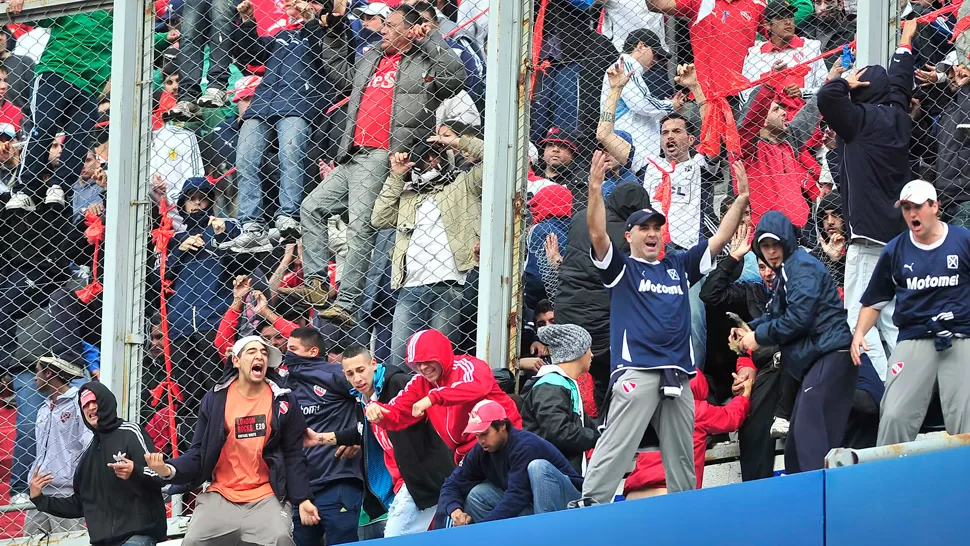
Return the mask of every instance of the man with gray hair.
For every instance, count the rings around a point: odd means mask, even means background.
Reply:
[[[596,425],[584,411],[577,380],[580,375],[589,371],[592,358],[592,338],[586,330],[574,324],[544,326],[538,329],[537,334],[540,341],[548,347],[552,365],[541,366],[534,379],[527,384],[522,403],[523,428],[534,433],[552,444],[565,456],[580,476],[585,474],[587,460],[584,454],[594,447],[600,435]]]

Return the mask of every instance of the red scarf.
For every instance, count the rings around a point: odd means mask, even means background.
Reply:
[[[649,162],[662,173],[661,182],[656,189],[652,199],[661,203],[661,211],[665,218],[665,222],[662,227],[662,235],[664,244],[660,249],[658,260],[663,260],[665,253],[665,246],[671,242],[669,230],[669,213],[672,197],[672,174],[676,168],[676,162],[671,162],[671,171],[664,169],[652,159],[648,158]]]
[[[90,244],[94,245],[92,269],[92,281],[84,287],[75,291],[75,293],[81,302],[88,304],[103,291],[103,286],[98,280],[98,265],[101,242],[104,240],[104,234],[105,228],[101,217],[89,209],[85,214],[85,218],[86,228],[84,233],[87,240]]]

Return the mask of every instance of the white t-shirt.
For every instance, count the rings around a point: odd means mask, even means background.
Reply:
[[[429,196],[417,208],[414,228],[406,254],[406,275],[403,287],[417,287],[447,281],[454,281],[464,285],[465,275],[458,270],[453,252],[450,247],[439,208],[434,198]]]
[[[667,223],[672,243],[682,248],[690,248],[699,242],[702,218],[702,171],[714,172],[718,170],[718,162],[708,162],[706,156],[699,154],[694,155],[691,159],[674,167],[664,158],[640,152],[636,150],[634,154],[633,169],[635,173],[645,166],[643,185],[650,196],[652,205],[657,211],[662,211],[661,202],[654,196],[663,179],[662,169],[671,173],[671,202],[667,217]]]
[[[643,151],[654,154],[660,154],[660,132],[659,123],[662,118],[673,112],[672,102],[653,95],[645,80],[645,71],[642,65],[631,56],[624,54],[618,59],[624,64],[627,71],[631,72],[631,78],[623,89],[617,106],[614,127],[615,131],[626,131],[631,135],[636,152]],[[610,92],[609,76],[604,72],[601,94],[601,107]]]
[[[666,48],[664,15],[649,11],[644,0],[608,0],[604,7],[605,11],[602,34],[610,38],[618,52],[622,52],[623,42],[632,31],[642,28],[649,29],[655,33]]]

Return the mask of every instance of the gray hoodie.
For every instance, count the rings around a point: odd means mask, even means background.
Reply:
[[[73,478],[79,460],[94,435],[86,426],[79,408],[79,389],[73,386],[53,401],[49,395],[38,410],[35,428],[37,445],[36,461],[41,473],[48,472],[53,473],[53,481],[43,489],[43,493],[50,496],[67,497],[73,495]]]

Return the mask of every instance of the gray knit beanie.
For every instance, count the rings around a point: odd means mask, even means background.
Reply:
[[[583,328],[574,324],[559,324],[540,327],[537,331],[537,336],[542,343],[548,346],[552,364],[559,364],[563,362],[569,362],[579,359],[590,349],[592,341],[589,333]]]

